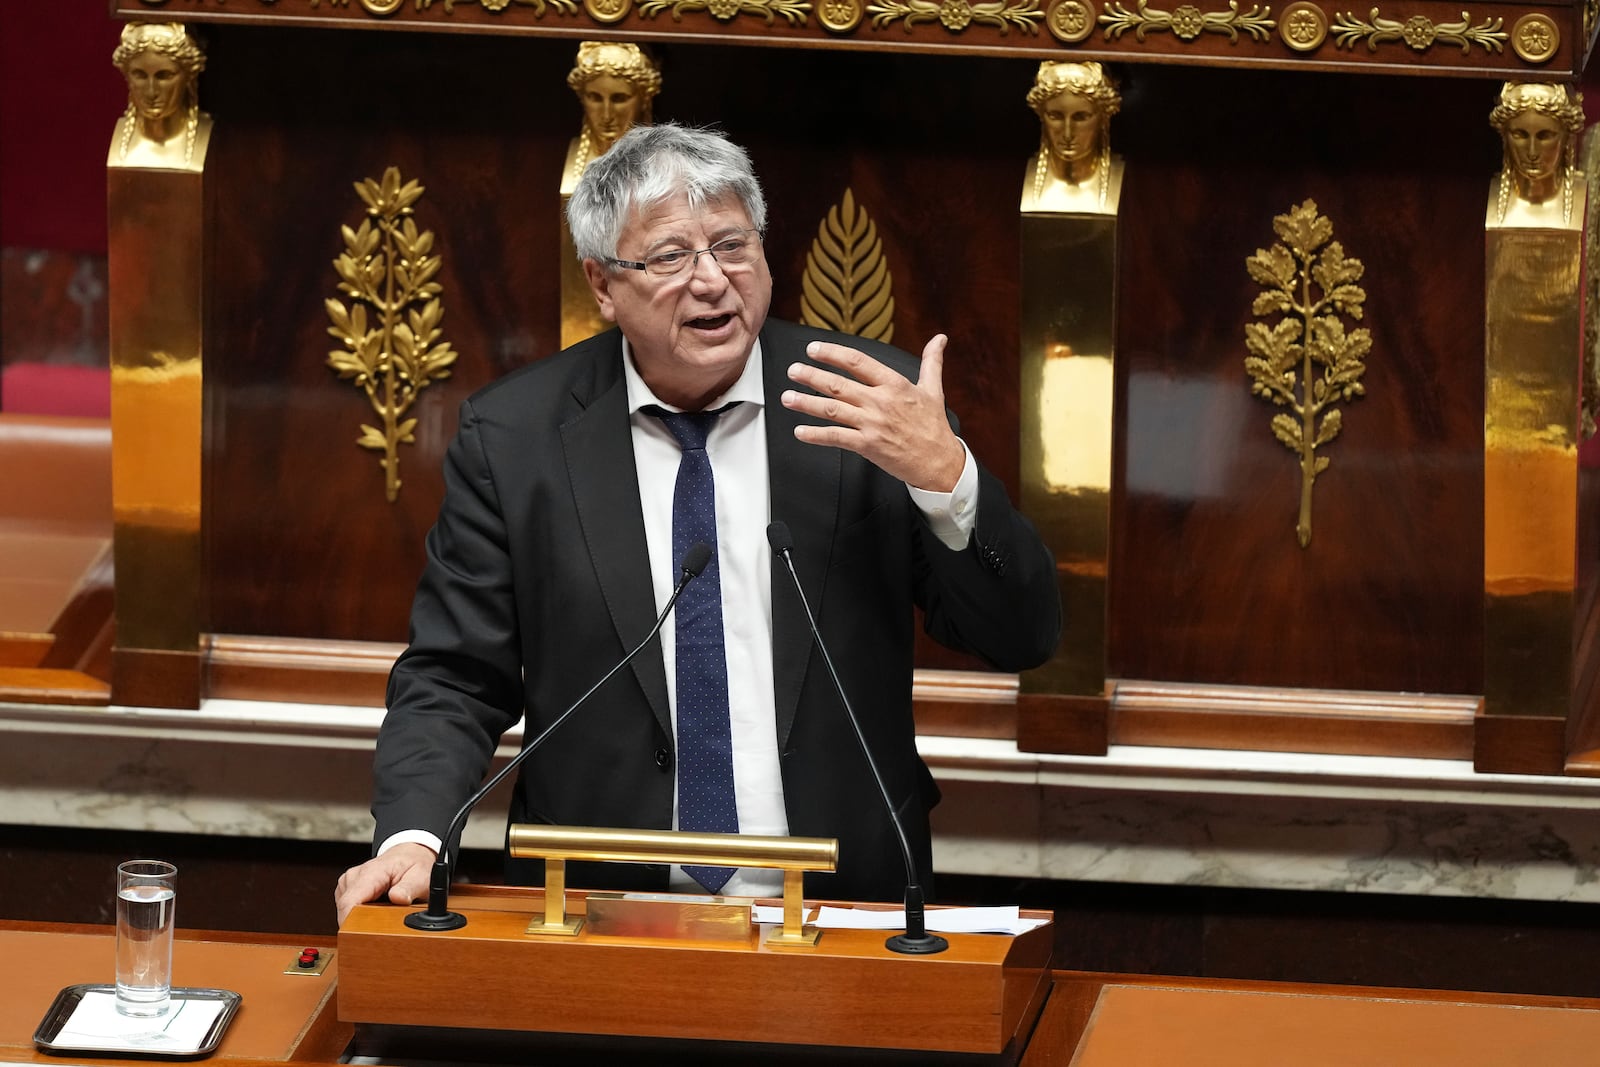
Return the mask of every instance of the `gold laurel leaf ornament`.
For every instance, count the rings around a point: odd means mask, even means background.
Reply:
[[[1364,396],[1365,358],[1372,347],[1369,329],[1347,329],[1343,317],[1361,319],[1366,292],[1356,283],[1365,272],[1360,260],[1346,256],[1340,242],[1332,240],[1333,224],[1319,213],[1315,200],[1309,199],[1272,221],[1281,243],[1259,250],[1245,262],[1249,277],[1263,287],[1253,302],[1252,313],[1261,319],[1280,314],[1276,322],[1258,321],[1245,324],[1247,356],[1244,362],[1253,394],[1283,409],[1270,420],[1273,436],[1298,457],[1301,471],[1300,511],[1296,529],[1299,546],[1307,548],[1311,539],[1312,488],[1315,480],[1330,465],[1329,457],[1317,455],[1317,449],[1335,439],[1342,430],[1342,413],[1333,405]]]
[[[895,303],[892,292],[892,279],[874,223],[864,210],[857,207],[851,188],[846,189],[841,203],[831,207],[809,251],[802,283],[801,320],[806,325],[821,327],[884,342],[893,340]]]
[[[349,308],[338,298],[324,300],[331,324],[327,330],[342,346],[329,352],[326,362],[338,377],[361,389],[383,425],[362,424],[357,446],[384,453],[378,464],[384,470],[386,499],[393,504],[400,489],[398,445],[415,442],[416,418],[405,418],[422,388],[447,376],[458,356],[439,328],[443,313],[438,276],[443,260],[434,252],[434,233],[418,229],[412,211],[425,190],[416,180],[402,183],[399,168],[390,166],[379,181],[367,177],[353,186],[366,207],[366,216],[357,228],[340,227],[346,249],[332,263],[340,280],[336,289],[350,299]]]

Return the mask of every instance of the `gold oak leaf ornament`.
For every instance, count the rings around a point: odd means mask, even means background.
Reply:
[[[328,333],[343,344],[329,353],[327,363],[338,375],[364,391],[373,410],[381,417],[382,427],[362,423],[357,445],[383,454],[379,464],[386,474],[386,500],[395,502],[400,488],[398,445],[415,442],[416,418],[404,418],[421,390],[434,381],[447,377],[458,355],[441,336],[441,286],[436,280],[442,258],[431,253],[435,239],[431,231],[419,231],[411,213],[425,189],[414,180],[402,184],[398,167],[387,168],[380,183],[369,178],[353,183],[357,194],[367,206],[367,215],[358,228],[340,227],[346,250],[332,263],[340,279],[337,289],[352,298],[350,308],[332,297],[324,302],[331,322]]]
[[[1359,320],[1366,294],[1356,283],[1365,272],[1361,261],[1346,256],[1340,242],[1332,241],[1333,223],[1319,214],[1315,200],[1308,199],[1288,213],[1274,218],[1272,227],[1282,242],[1247,258],[1248,276],[1265,287],[1252,304],[1252,313],[1260,318],[1281,314],[1276,323],[1247,322],[1245,369],[1252,380],[1251,392],[1289,410],[1274,415],[1271,425],[1274,436],[1301,460],[1301,495],[1297,534],[1302,549],[1312,540],[1311,511],[1313,481],[1329,466],[1329,459],[1315,453],[1340,434],[1343,416],[1335,404],[1363,395],[1364,358],[1372,346],[1367,328],[1346,329],[1340,314]]]

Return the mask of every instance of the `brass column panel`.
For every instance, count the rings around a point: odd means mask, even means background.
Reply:
[[[1578,455],[1582,361],[1583,224],[1587,201],[1587,183],[1573,168],[1577,135],[1582,126],[1581,100],[1562,85],[1506,83],[1490,119],[1505,145],[1502,173],[1489,184],[1486,214],[1486,325],[1484,462],[1485,715],[1567,718],[1574,687],[1578,530]]]
[[[113,666],[113,702],[125,702],[124,651],[137,650],[196,653],[201,625],[200,538],[202,422],[202,176],[195,172],[112,169],[108,171],[112,466],[116,592],[116,648],[120,658]],[[198,669],[196,665],[194,701],[198,698]]]
[[[582,263],[578,258],[570,231],[567,224],[565,211],[568,196],[561,196],[559,285],[560,289],[560,343],[563,349],[610,328],[611,324],[603,318],[586,278]]]
[[[198,110],[196,81],[205,59],[180,25],[134,23],[126,29],[113,60],[130,82],[130,108],[117,126],[108,155],[108,258],[116,636],[112,669],[112,702],[196,708],[200,698],[202,393],[204,166],[212,121]]]
[[[1046,664],[1021,676],[1021,692],[1101,696],[1106,681],[1106,616],[1113,444],[1115,284],[1117,219],[1110,215],[1062,216],[1022,215],[1020,451],[1021,504],[1055,555],[1065,623],[1058,650]]]
[[[1040,146],[1025,170],[1020,206],[1021,216],[1019,456],[1022,506],[1054,553],[1065,624],[1056,653],[1041,668],[1022,674],[1020,693],[1099,698],[1105,694],[1107,655],[1107,603],[1113,444],[1117,216],[1122,185],[1122,161],[1110,153],[1109,123],[1122,104],[1115,78],[1098,63],[1041,63],[1026,100],[1040,121]]]
[[[1491,228],[1487,232],[1484,499],[1485,533],[1485,713],[1566,717],[1573,687],[1578,491],[1578,387],[1581,336],[1579,268],[1582,246],[1580,231]]]
[[[575,63],[567,78],[585,114],[579,135],[571,140],[563,167],[560,189],[560,342],[563,349],[597,334],[612,325],[601,315],[575,247],[566,216],[567,203],[589,162],[608,151],[613,143],[635,125],[649,125],[652,120],[652,103],[661,86],[660,68],[652,56],[637,44],[619,42],[581,41]]]

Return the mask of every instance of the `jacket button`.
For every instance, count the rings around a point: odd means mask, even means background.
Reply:
[[[666,748],[658,748],[654,754],[654,760],[657,767],[663,771],[670,769],[671,765],[671,756],[669,752]]]

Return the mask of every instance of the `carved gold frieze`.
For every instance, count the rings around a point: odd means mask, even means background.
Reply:
[[[707,12],[719,21],[726,22],[741,14],[761,15],[769,25],[774,24],[776,15],[781,15],[792,25],[804,24],[813,6],[806,0],[645,0],[639,7],[640,16],[651,19],[665,11],[670,11],[674,21],[681,21],[684,12]]]
[[[1310,53],[1319,48],[1326,39],[1328,31],[1328,18],[1319,4],[1298,0],[1283,9],[1279,27],[1280,38],[1291,50]]]
[[[1414,15],[1403,21],[1379,17],[1379,8],[1375,6],[1370,10],[1368,22],[1358,19],[1350,12],[1337,13],[1333,22],[1336,46],[1353,49],[1359,41],[1365,40],[1369,51],[1375,52],[1382,43],[1400,41],[1415,51],[1425,52],[1437,42],[1459,45],[1463,53],[1468,53],[1474,43],[1493,53],[1502,52],[1509,35],[1502,29],[1503,21],[1500,17],[1488,17],[1474,27],[1468,12],[1461,12],[1461,21],[1454,23],[1435,23],[1423,15]]]
[[[831,207],[807,256],[807,265],[802,280],[801,319],[803,323],[887,342],[893,340],[895,304],[892,291],[893,282],[876,228],[868,214],[855,203],[852,189],[846,189],[841,203]]]
[[[575,14],[578,6],[575,0],[414,0],[418,10],[425,10],[436,2],[440,2],[446,14],[452,14],[456,3],[465,5],[476,2],[486,11],[497,14],[505,11],[513,4],[531,8],[535,17],[542,17],[550,7],[563,14]],[[380,2],[396,7],[404,0],[360,0],[363,5]]]
[[[362,423],[358,446],[384,453],[379,465],[386,473],[386,497],[392,504],[400,489],[398,445],[413,442],[416,418],[404,418],[423,388],[447,376],[457,356],[438,328],[444,312],[439,297],[443,287],[436,281],[442,258],[431,253],[435,241],[432,231],[419,231],[412,214],[425,189],[415,179],[402,185],[399,170],[389,166],[380,182],[368,178],[354,184],[355,190],[367,207],[367,216],[358,228],[341,227],[346,249],[332,264],[341,279],[337,288],[353,299],[349,308],[333,297],[324,301],[331,323],[328,332],[344,346],[329,352],[327,362],[341,380],[349,380],[364,393],[383,424],[381,428]]]
[[[1259,317],[1282,314],[1277,323],[1247,322],[1245,369],[1252,380],[1250,392],[1290,411],[1277,413],[1270,422],[1274,436],[1301,460],[1301,498],[1296,532],[1301,548],[1310,543],[1313,483],[1331,461],[1315,451],[1339,436],[1343,415],[1333,404],[1363,395],[1364,358],[1372,346],[1367,328],[1347,329],[1339,314],[1360,319],[1366,292],[1355,284],[1365,272],[1361,261],[1346,256],[1340,242],[1332,240],[1332,222],[1319,214],[1315,201],[1308,199],[1287,214],[1274,217],[1273,227],[1282,242],[1247,258],[1248,276],[1265,287],[1252,304],[1252,313]]]
[[[908,34],[918,22],[937,21],[952,33],[960,33],[973,24],[996,27],[1004,36],[1013,25],[1028,33],[1036,33],[1044,14],[1035,0],[989,0],[983,3],[964,0],[878,0],[865,8],[872,17],[873,28],[880,29],[902,19]]]
[[[1131,28],[1139,41],[1143,41],[1148,33],[1154,31],[1170,31],[1183,42],[1193,41],[1206,32],[1226,34],[1232,43],[1238,41],[1238,31],[1242,29],[1258,40],[1266,41],[1277,24],[1270,18],[1271,8],[1261,9],[1259,5],[1253,5],[1248,12],[1240,12],[1238,0],[1229,0],[1228,11],[1203,11],[1189,4],[1182,5],[1171,11],[1150,8],[1145,0],[1138,0],[1136,10],[1130,11],[1114,0],[1099,18],[1106,40],[1114,40]]]
[[[453,14],[456,4],[466,5],[476,3],[488,12],[497,14],[507,10],[512,4],[532,8],[534,17],[542,17],[551,7],[563,14],[575,14],[578,6],[576,0],[414,0],[415,10],[426,10],[438,2],[446,14]],[[370,14],[380,17],[392,15],[404,6],[405,0],[358,0],[359,6]],[[349,0],[326,0],[329,6],[349,7]],[[308,0],[313,9],[319,6],[322,0]],[[261,0],[271,4],[277,0]]]
[[[1513,26],[1511,33],[1511,41],[1514,52],[1525,61],[1531,64],[1543,64],[1555,55],[1560,46],[1560,34],[1558,26],[1549,16],[1542,13],[1529,13],[1520,17]]]

